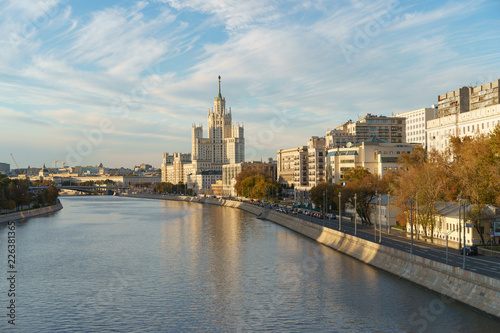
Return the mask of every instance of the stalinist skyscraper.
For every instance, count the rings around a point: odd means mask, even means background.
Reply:
[[[197,182],[204,181],[202,176],[211,177],[210,183],[216,179],[222,179],[222,165],[243,163],[245,159],[245,150],[244,129],[243,125],[237,124],[233,126],[231,110],[226,108],[226,102],[221,93],[221,78],[219,75],[219,89],[217,97],[214,98],[214,107],[208,110],[208,138],[203,138],[203,127],[201,124],[192,126],[192,152],[190,157],[189,154],[174,153],[173,156],[165,152],[163,156],[162,173],[162,181],[176,184],[180,182],[193,185],[195,187],[202,186]]]
[[[200,171],[215,170],[219,171],[222,170],[222,165],[227,164],[234,164],[244,162],[245,151],[244,148],[244,129],[242,125],[237,124],[233,126],[232,119],[231,108],[227,109],[225,99],[221,93],[221,78],[219,75],[219,91],[218,96],[214,98],[214,107],[208,110],[208,138],[203,138],[203,127],[201,124],[197,126],[193,124],[192,133],[192,155],[193,169],[195,169],[194,165],[197,164],[196,170]]]

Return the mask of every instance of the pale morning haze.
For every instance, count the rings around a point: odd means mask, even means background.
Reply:
[[[2,0],[0,6],[0,161],[14,165],[10,153],[14,155],[20,167],[53,165],[53,160],[66,160],[69,165],[95,165],[102,162],[107,167],[131,167],[144,162],[160,167],[163,152],[191,152],[191,129],[193,124],[203,124],[206,136],[207,113],[218,93],[218,76],[221,75],[221,92],[232,111],[233,122],[245,125],[246,160],[276,157],[276,150],[304,145],[311,136],[324,136],[326,131],[365,114],[391,115],[437,104],[437,96],[467,85],[474,86],[500,78],[500,1],[447,1],[353,1],[208,0],[114,1]]]

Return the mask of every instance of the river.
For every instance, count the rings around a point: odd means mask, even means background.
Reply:
[[[496,332],[500,326],[499,322],[362,263],[271,222],[259,220],[252,215],[237,209],[192,203],[103,196],[61,196],[64,209],[49,216],[35,218],[15,224],[15,298],[8,295],[11,284],[7,258],[8,224],[0,225],[1,262],[0,331],[33,332],[166,332],[205,331],[368,332]],[[13,298],[15,302],[15,326],[8,322],[9,305]]]

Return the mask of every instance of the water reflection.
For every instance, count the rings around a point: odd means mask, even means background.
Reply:
[[[257,220],[254,216],[235,209],[187,203],[107,197],[86,197],[82,198],[63,198],[64,209],[48,218],[37,218],[18,224],[19,266],[19,285],[23,291],[18,300],[21,332],[83,331],[88,332],[119,331],[149,332],[154,331],[282,331],[292,332],[315,331],[347,331],[417,332],[423,329],[419,309],[432,307],[438,297],[270,222]],[[442,312],[426,322],[425,331],[435,332],[477,330],[492,331],[498,327],[497,322],[455,304],[446,303]],[[0,240],[6,240],[6,225],[0,225]],[[6,304],[6,294],[0,293],[0,304]],[[0,321],[0,332],[7,328],[6,321]],[[4,290],[5,282],[3,278],[0,286]]]

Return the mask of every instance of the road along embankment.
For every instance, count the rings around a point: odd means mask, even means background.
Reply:
[[[20,220],[38,216],[47,214],[55,212],[61,210],[63,207],[60,201],[58,199],[55,205],[39,208],[23,211],[0,215],[0,223],[4,222]]]
[[[370,265],[417,284],[443,296],[434,304],[435,310],[444,309],[444,305],[452,299],[478,310],[486,314],[500,319],[500,280],[417,256],[379,244],[371,242],[294,217],[247,203],[222,199],[174,196],[140,195],[139,197],[203,203],[237,208],[248,212],[297,232]]]

